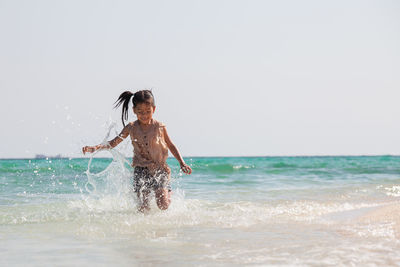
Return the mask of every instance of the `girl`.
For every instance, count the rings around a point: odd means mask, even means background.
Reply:
[[[140,203],[139,211],[143,212],[149,210],[149,196],[152,189],[155,193],[156,203],[159,208],[163,210],[167,209],[171,201],[170,197],[171,191],[169,183],[171,171],[166,162],[168,155],[168,148],[179,163],[183,172],[187,174],[191,174],[192,170],[184,161],[175,145],[172,142],[167,132],[165,125],[152,118],[156,108],[154,97],[150,90],[144,90],[133,93],[129,91],[123,92],[116,101],[115,108],[119,107],[122,103],[122,122],[124,127],[120,134],[105,145],[101,144],[96,146],[86,146],[82,148],[84,154],[87,152],[92,153],[98,150],[114,148],[129,135],[131,139],[134,150],[134,154],[132,164],[134,168],[134,188]],[[137,120],[126,125],[124,121],[128,119],[128,112],[129,102],[132,97],[133,111],[137,115]]]

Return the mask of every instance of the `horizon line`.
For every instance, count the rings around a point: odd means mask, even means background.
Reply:
[[[319,155],[313,154],[307,155],[252,155],[246,156],[242,155],[226,156],[181,156],[184,158],[268,158],[277,157],[275,158],[284,157],[371,157],[386,156],[399,157],[400,154],[336,154],[338,155],[332,154]],[[83,156],[79,157],[73,156],[73,157],[57,155],[58,156],[39,157],[41,158],[33,157],[18,157],[0,158],[0,160],[32,160],[61,159],[80,159],[91,158]],[[107,159],[113,157],[93,157],[96,158],[102,158]],[[167,158],[174,158],[172,155]],[[126,158],[130,158],[130,156]]]

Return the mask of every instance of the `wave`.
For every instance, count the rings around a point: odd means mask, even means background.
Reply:
[[[100,223],[104,221],[111,224],[109,229],[111,232],[114,226],[127,224],[131,225],[139,223],[145,225],[149,224],[158,225],[162,227],[168,226],[181,227],[192,225],[223,227],[238,227],[269,223],[285,223],[297,221],[311,221],[321,219],[321,216],[334,213],[354,210],[388,204],[394,202],[362,202],[358,203],[346,202],[299,200],[289,201],[285,200],[275,201],[243,201],[229,202],[198,199],[186,199],[183,191],[178,189],[173,195],[171,207],[166,211],[159,211],[154,200],[151,201],[151,211],[146,216],[137,211],[135,199],[133,194],[120,195],[116,194],[105,195],[101,197],[87,196],[80,199],[52,203],[30,204],[15,206],[0,206],[0,225],[8,225],[55,222],[74,222],[83,224]]]

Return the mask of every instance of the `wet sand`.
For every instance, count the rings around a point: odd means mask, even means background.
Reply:
[[[386,224],[391,225],[394,235],[398,239],[400,239],[400,202],[397,203],[378,207],[372,210],[367,212],[363,215],[358,218],[358,222],[363,223],[376,225],[381,224]]]

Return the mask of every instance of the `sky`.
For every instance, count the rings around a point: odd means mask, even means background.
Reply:
[[[39,154],[81,157],[81,146],[98,144],[106,138],[111,126],[110,139],[122,129],[120,110],[113,109],[113,104],[124,90],[153,89],[157,106],[154,117],[166,124],[169,135],[184,156],[251,156],[322,155],[400,155],[400,74],[400,2],[382,0],[294,1],[242,0],[163,1],[37,0],[0,0],[0,98],[1,130],[0,158],[29,158]],[[128,140],[116,148],[128,156],[133,152]],[[109,156],[108,151],[102,151],[99,156]],[[131,111],[129,119],[136,120]]]

